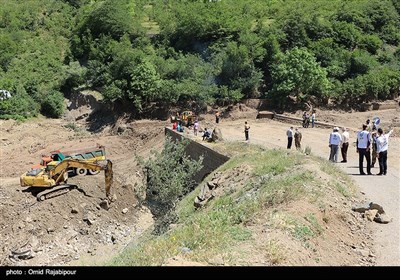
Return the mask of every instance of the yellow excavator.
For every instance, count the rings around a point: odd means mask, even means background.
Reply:
[[[20,183],[22,187],[46,188],[45,190],[38,193],[36,198],[40,201],[57,196],[77,187],[76,185],[71,185],[67,184],[68,176],[68,170],[71,168],[84,168],[99,171],[104,170],[105,176],[105,190],[107,198],[109,197],[113,179],[112,161],[108,160],[105,162],[91,162],[75,159],[65,159],[62,161],[53,161],[48,163],[46,167],[32,170],[25,173],[20,177]]]

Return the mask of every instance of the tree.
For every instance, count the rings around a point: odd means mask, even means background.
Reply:
[[[42,101],[41,106],[41,113],[49,117],[54,118],[58,118],[63,114],[64,110],[64,96],[59,92],[54,90],[46,94],[46,98]]]
[[[368,53],[368,52],[362,50],[358,50],[354,52],[353,53],[351,59],[351,71],[353,76],[355,76],[359,74],[365,74],[379,65],[375,58]]]
[[[305,97],[313,95],[317,96],[321,96],[326,93],[329,88],[329,83],[326,70],[319,65],[313,55],[304,48],[295,48],[283,54],[279,55],[278,54],[276,63],[272,67],[272,72],[273,86],[272,93],[282,101],[289,95],[293,95],[297,97]]]
[[[142,109],[142,104],[147,104],[152,101],[155,101],[157,96],[160,85],[160,78],[153,65],[149,61],[144,60],[134,68],[130,76],[130,80],[128,82],[128,87],[127,94],[128,98],[134,100],[136,109]],[[137,102],[140,102],[140,106],[138,106]]]
[[[237,90],[244,93],[246,97],[254,97],[261,82],[262,78],[262,72],[255,68],[254,64],[247,47],[243,45],[239,45],[234,42],[229,42],[226,47],[223,54],[223,60],[220,74],[218,76],[220,86],[221,85],[226,86],[231,90]]]

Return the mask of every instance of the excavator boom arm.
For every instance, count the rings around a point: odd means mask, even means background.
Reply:
[[[64,176],[64,173],[67,172],[68,168],[82,168],[96,170],[105,170],[105,188],[107,197],[109,196],[111,187],[113,182],[113,177],[112,162],[108,159],[106,164],[94,163],[86,162],[75,159],[65,159],[58,164],[52,171],[56,178],[54,178],[58,184]]]

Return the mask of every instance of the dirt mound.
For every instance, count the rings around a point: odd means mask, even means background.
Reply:
[[[138,204],[135,187],[137,182],[143,179],[135,155],[148,155],[151,149],[163,146],[164,123],[155,121],[120,122],[106,129],[111,133],[90,133],[86,128],[84,119],[73,124],[66,119],[38,119],[20,123],[10,120],[0,122],[1,131],[0,176],[0,214],[2,218],[0,222],[0,265],[57,265],[89,263],[96,263],[100,260],[106,260],[134,237],[152,224],[152,215]],[[105,197],[104,174],[71,177],[68,182],[77,185],[78,189],[42,202],[36,200],[35,193],[22,189],[19,185],[19,176],[33,165],[39,163],[41,155],[57,149],[71,149],[81,147],[93,146],[94,142],[105,146],[107,158],[113,160],[114,184],[111,191],[114,200],[107,211],[98,206]],[[130,128],[120,133],[117,128],[122,126]]]
[[[284,190],[278,190],[270,207],[267,203],[261,211],[245,222],[246,229],[250,231],[253,237],[244,242],[238,242],[233,246],[216,256],[211,257],[208,263],[212,265],[289,265],[293,266],[328,265],[373,265],[375,261],[372,244],[371,232],[368,228],[368,221],[353,211],[346,205],[354,205],[361,204],[365,201],[359,196],[350,195],[354,186],[340,179],[340,184],[347,185],[341,189],[335,187],[338,183],[338,174],[324,171],[320,168],[321,162],[303,154],[304,159],[301,166],[297,166],[287,173],[292,174],[307,171],[317,179],[308,181],[307,185],[297,186],[298,192],[305,196],[301,199],[289,199],[284,203],[276,202],[286,195],[290,197]],[[202,187],[195,201],[201,201],[197,206],[203,211],[213,212],[213,202],[224,196],[232,196],[237,204],[250,199],[261,200],[263,195],[258,196],[260,192],[265,195],[261,182],[271,181],[273,177],[256,176],[249,165],[243,164],[223,172],[218,172]],[[185,260],[185,253],[175,257],[180,260]],[[212,260],[221,259],[217,264]],[[188,255],[190,260],[195,255]],[[168,259],[167,264],[171,263]]]

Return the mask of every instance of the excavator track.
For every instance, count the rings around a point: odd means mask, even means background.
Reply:
[[[43,201],[63,194],[68,192],[73,189],[75,189],[78,187],[77,185],[63,184],[50,189],[47,189],[37,194],[37,196],[36,196],[38,201]]]

